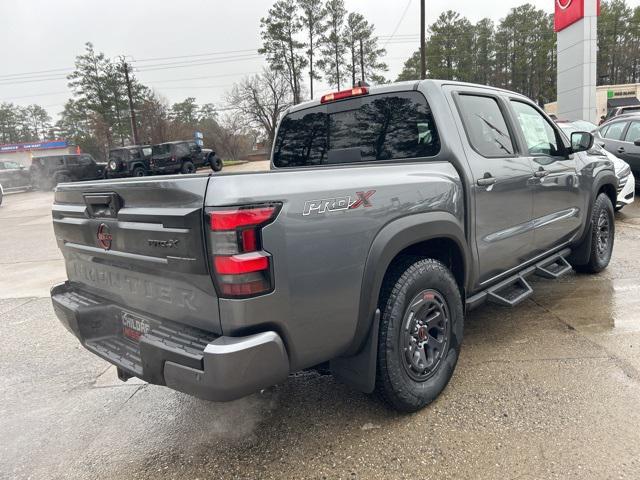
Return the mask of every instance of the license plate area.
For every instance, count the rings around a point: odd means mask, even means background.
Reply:
[[[151,332],[153,323],[150,319],[127,311],[122,311],[120,314],[120,318],[122,330],[122,335],[127,339],[137,344],[140,340],[141,336]]]

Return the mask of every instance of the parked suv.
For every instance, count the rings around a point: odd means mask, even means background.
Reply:
[[[127,177],[141,177],[149,174],[149,162],[152,152],[152,147],[148,145],[142,146],[132,146],[110,149],[105,178]]]
[[[57,184],[70,182],[101,179],[104,178],[105,164],[98,164],[90,154],[70,154],[68,155],[57,155],[33,158],[31,167],[29,169],[33,185],[41,189],[48,190],[54,188]]]
[[[627,114],[616,117],[600,126],[595,133],[596,143],[605,149],[618,157],[628,163],[634,175],[636,188],[640,187],[640,113],[634,114]]]
[[[120,378],[137,377],[209,400],[233,400],[286,380],[289,374],[329,362],[335,377],[365,392],[376,391],[399,411],[414,411],[433,401],[449,382],[460,354],[466,312],[486,302],[512,307],[532,295],[531,275],[555,280],[573,269],[594,274],[606,268],[611,258],[615,227],[613,206],[618,183],[611,161],[586,154],[594,142],[590,132],[574,132],[567,138],[532,100],[510,91],[451,81],[425,80],[338,92],[291,108],[279,123],[272,154],[272,172],[154,178],[144,182],[121,180],[58,186],[53,207],[55,236],[65,259],[69,280],[51,289],[55,314],[86,348],[118,367]]]
[[[2,202],[4,193],[8,193],[23,190],[27,190],[31,188],[31,184],[30,175],[23,165],[13,161],[4,161],[0,160],[0,205]]]
[[[217,172],[223,169],[223,165],[222,161],[211,149],[203,149],[193,141],[179,141],[175,142],[169,142],[153,146],[150,164],[151,171],[156,174],[169,173],[181,173],[185,174],[194,173],[199,167],[210,166],[212,170]]]

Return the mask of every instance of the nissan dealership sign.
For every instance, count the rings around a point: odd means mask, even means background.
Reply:
[[[554,18],[555,24],[554,26],[556,33],[564,29],[585,17],[585,0],[555,0],[555,14]],[[600,1],[597,0],[597,14],[599,14],[600,8]]]

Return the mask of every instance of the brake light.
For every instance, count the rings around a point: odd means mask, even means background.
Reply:
[[[172,156],[171,159],[172,162],[176,162],[176,156]]]
[[[321,103],[323,104],[341,100],[343,99],[365,95],[369,94],[369,89],[366,87],[356,87],[354,88],[324,95],[321,99]]]
[[[264,227],[274,221],[280,209],[281,204],[265,204],[259,205],[216,209],[208,212],[209,218],[209,241],[211,249],[214,279],[220,295],[231,298],[248,297],[270,292],[273,288],[273,283],[270,254],[262,250],[262,243],[261,232]]]

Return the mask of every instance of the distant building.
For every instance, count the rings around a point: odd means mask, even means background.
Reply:
[[[252,146],[252,151],[244,156],[241,160],[250,161],[262,161],[270,159],[270,152],[267,150],[265,142],[257,142]]]
[[[613,108],[621,106],[634,105],[640,105],[640,83],[634,84],[608,85],[596,86],[596,98],[597,116],[598,120],[602,116],[606,116],[608,111]],[[552,102],[545,105],[544,109],[549,114],[557,115],[557,102]]]
[[[15,161],[23,165],[28,168],[31,165],[33,157],[39,157],[64,154],[70,154],[79,153],[79,147],[70,144],[64,140],[55,140],[51,141],[36,142],[13,144],[0,144],[0,160],[6,160]]]

